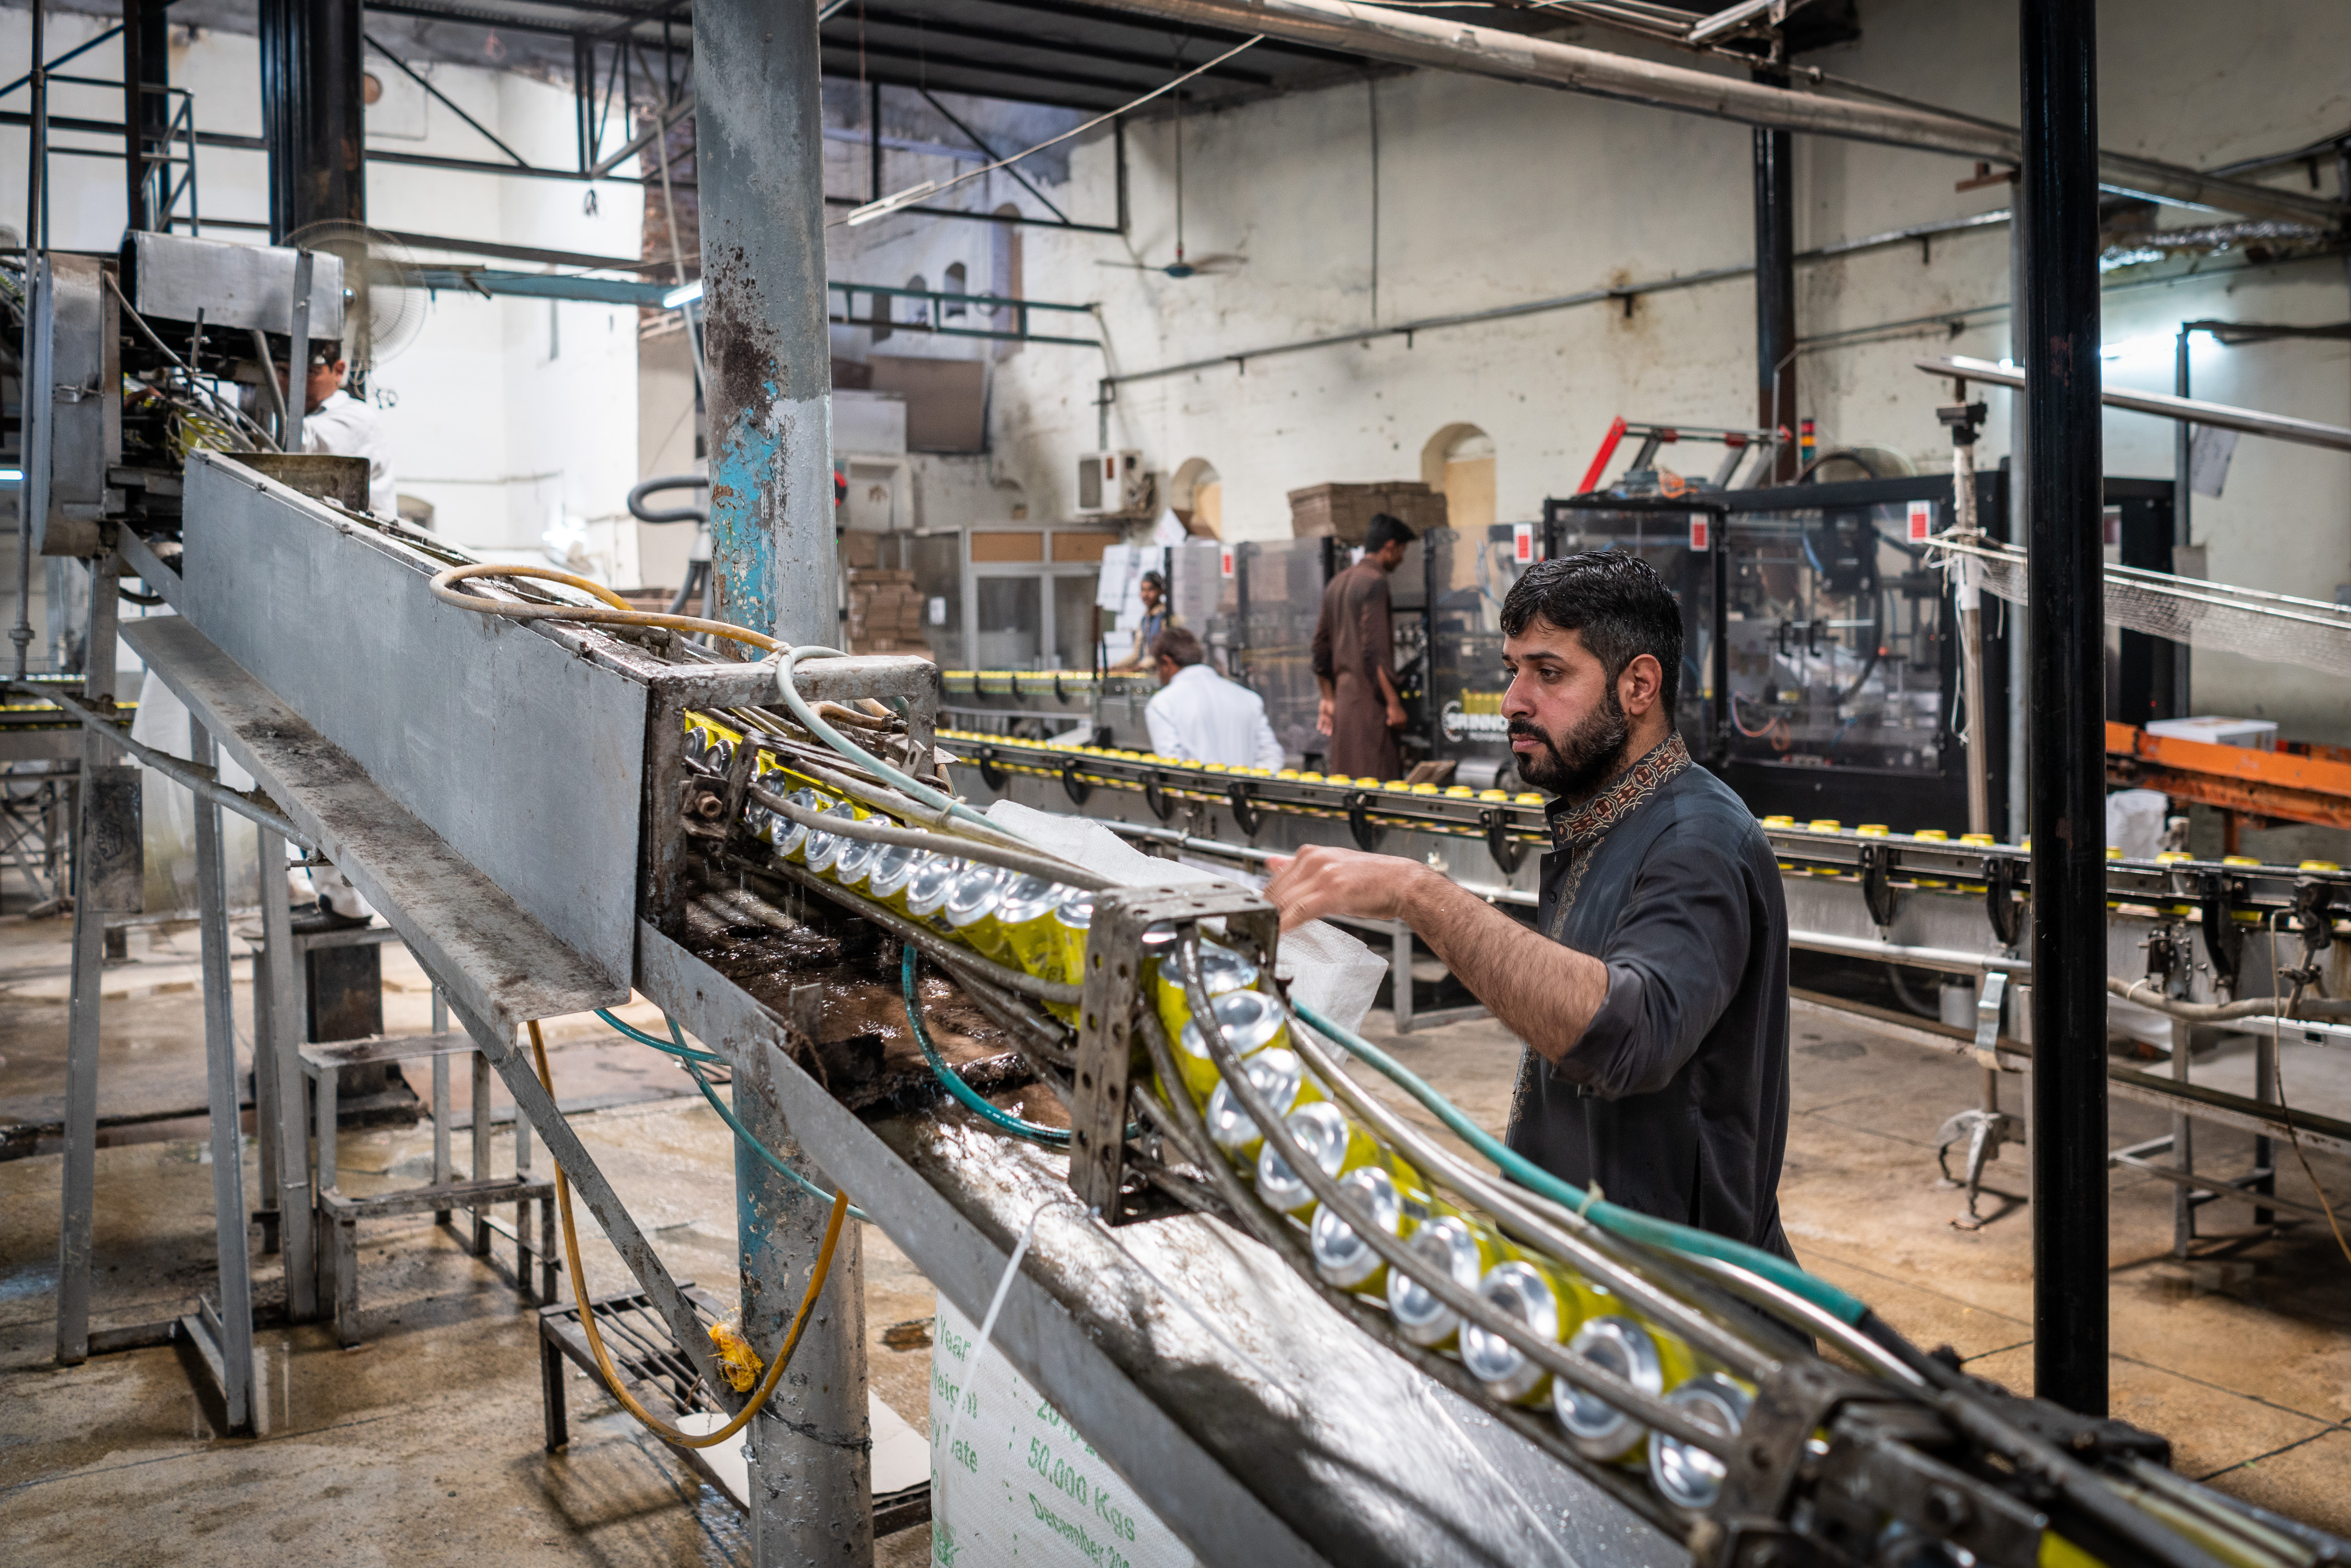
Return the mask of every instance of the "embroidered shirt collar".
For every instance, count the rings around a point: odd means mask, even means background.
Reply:
[[[1681,736],[1677,731],[1609,779],[1591,798],[1577,806],[1558,799],[1546,807],[1554,849],[1563,849],[1598,838],[1619,822],[1656,789],[1687,768],[1692,761]]]

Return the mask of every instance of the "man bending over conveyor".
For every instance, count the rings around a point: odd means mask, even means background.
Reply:
[[[1553,795],[1537,923],[1531,929],[1418,861],[1315,846],[1281,863],[1267,890],[1287,927],[1332,915],[1405,922],[1525,1046],[1507,1129],[1508,1146],[1565,1180],[1658,1218],[1692,1225],[1792,1258],[1775,1199],[1789,1114],[1786,913],[1776,861],[1754,817],[1728,785],[1693,763],[1673,724],[1683,642],[1678,603],[1655,571],[1629,552],[1572,554],[1532,566],[1510,591],[1502,612],[1510,740],[1522,778]]]

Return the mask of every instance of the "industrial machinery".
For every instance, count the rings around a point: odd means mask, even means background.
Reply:
[[[2344,1548],[2169,1475],[2158,1439],[2004,1396],[1907,1344],[1853,1298],[1778,1260],[1616,1208],[1520,1163],[1317,1003],[1312,967],[1294,972],[1267,905],[1241,887],[1115,872],[1087,844],[951,800],[935,771],[932,668],[912,658],[723,660],[677,635],[709,625],[626,608],[552,572],[475,564],[423,537],[304,497],[225,456],[190,459],[178,568],[128,528],[112,540],[182,613],[132,626],[131,639],[260,789],[237,796],[179,763],[206,799],[329,854],[403,936],[635,1275],[719,1406],[752,1422],[754,1452],[779,1458],[829,1379],[785,1391],[786,1420],[748,1414],[794,1353],[784,1351],[749,1397],[730,1389],[692,1310],[550,1098],[516,1032],[538,1017],[617,1002],[633,985],[693,1036],[675,1049],[731,1071],[737,1126],[814,1195],[760,1176],[770,1237],[746,1269],[785,1267],[782,1247],[828,1232],[804,1301],[824,1291],[846,1193],[882,1227],[1206,1561],[1669,1561],[2303,1565]],[[1267,811],[1290,804],[1413,832],[1478,811],[1504,835],[1540,822],[1533,804],[1167,768],[1133,784]],[[1823,831],[1809,859],[1837,883],[1848,854],[1941,902],[1926,882],[2010,879],[2013,852],[1868,843]],[[2262,873],[2221,894],[2308,932],[2329,906]],[[1447,1121],[1479,1158],[1450,1155],[1360,1084],[1382,1073]],[[336,601],[288,618],[255,590],[260,564]],[[489,720],[496,745],[421,756],[406,736],[461,732]],[[1078,753],[1075,784],[1117,791],[1130,762]],[[214,895],[203,925],[211,1001],[227,933]],[[796,1353],[851,1376],[838,1336],[818,1332]],[[235,1215],[224,1223],[224,1281],[246,1265]],[[102,703],[72,701],[85,721],[121,744]],[[226,1290],[214,1321],[235,1344],[239,1293]],[[1054,789],[1049,747],[1010,747]],[[2170,868],[2147,868],[2148,896],[2177,896]]]

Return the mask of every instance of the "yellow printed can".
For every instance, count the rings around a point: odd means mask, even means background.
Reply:
[[[852,841],[841,835],[810,828],[802,841],[799,857],[810,871],[830,877],[841,853]],[[853,806],[842,800],[825,808],[820,814],[825,817],[855,821],[859,814]]]
[[[1283,1119],[1283,1126],[1307,1158],[1325,1175],[1335,1178],[1367,1166],[1389,1166],[1393,1156],[1327,1100],[1300,1107]],[[1259,1152],[1255,1186],[1259,1198],[1280,1212],[1309,1221],[1319,1202],[1308,1184],[1269,1143]]]
[[[1205,988],[1211,998],[1235,992],[1254,989],[1259,978],[1259,967],[1253,961],[1228,948],[1204,940],[1199,943],[1199,960]],[[1180,1040],[1192,1018],[1187,990],[1175,954],[1164,951],[1154,981],[1155,1000],[1163,1025],[1170,1040]]]
[[[1692,1517],[1704,1514],[1715,1504],[1727,1472],[1722,1459],[1661,1432],[1652,1432],[1648,1441],[1650,1479],[1654,1487],[1673,1507]],[[1752,1404],[1751,1391],[1720,1373],[1710,1372],[1696,1375],[1673,1387],[1665,1398],[1699,1424],[1731,1438],[1740,1434]]]
[[[1550,1262],[1523,1255],[1510,1257],[1488,1270],[1479,1285],[1479,1294],[1489,1306],[1523,1324],[1538,1337],[1558,1343],[1571,1337],[1599,1299],[1583,1283]],[[1532,1406],[1542,1404],[1550,1392],[1552,1374],[1511,1342],[1470,1322],[1460,1329],[1462,1364],[1497,1397],[1511,1403]]]
[[[1698,1370],[1694,1355],[1682,1339],[1624,1313],[1609,1312],[1586,1319],[1569,1341],[1569,1351],[1655,1397],[1693,1377]],[[1598,1396],[1554,1378],[1552,1397],[1554,1411],[1573,1447],[1588,1458],[1606,1462],[1641,1464],[1648,1429],[1633,1417]]]
[[[929,856],[929,852],[908,845],[881,845],[865,876],[867,895],[899,913],[905,914],[907,888],[915,873]]]
[[[1384,1297],[1388,1266],[1370,1243],[1330,1205],[1319,1207],[1310,1229],[1310,1252],[1318,1273],[1330,1283],[1370,1296]],[[1350,1172],[1340,1179],[1340,1190],[1389,1236],[1408,1239],[1431,1214],[1429,1196],[1406,1168],[1399,1165],[1392,1167],[1367,1166]]]
[[[1057,979],[1061,956],[1054,914],[1071,889],[1042,877],[1029,875],[1008,881],[996,914],[1011,961],[1028,974],[1038,978]]]
[[[1286,1019],[1277,1000],[1262,992],[1244,990],[1229,992],[1211,1003],[1217,1023],[1235,1057],[1244,1060],[1262,1050],[1288,1043]],[[1185,1085],[1196,1103],[1204,1103],[1218,1086],[1219,1075],[1196,1021],[1188,1018],[1175,1039],[1175,1057]],[[1158,1086],[1163,1098],[1172,1099],[1167,1084]]]
[[[1464,1291],[1475,1291],[1488,1269],[1501,1259],[1502,1246],[1499,1235],[1447,1204],[1436,1204],[1434,1217],[1416,1228],[1406,1243],[1412,1253],[1442,1271]],[[1457,1343],[1459,1316],[1410,1273],[1393,1269],[1387,1271],[1386,1292],[1391,1318],[1405,1340],[1428,1349],[1449,1349]]]
[[[972,862],[945,854],[933,854],[916,867],[910,876],[904,893],[904,909],[909,918],[943,933],[946,930],[944,913],[946,900]]]
[[[1265,1046],[1244,1057],[1242,1066],[1250,1086],[1285,1119],[1293,1112],[1325,1098],[1318,1083],[1305,1071],[1301,1057],[1284,1046]],[[1235,1095],[1228,1082],[1220,1080],[1207,1098],[1204,1117],[1210,1138],[1221,1153],[1245,1171],[1253,1170],[1263,1145],[1263,1134]]]
[[[1007,952],[1004,932],[996,915],[1002,900],[1005,878],[999,868],[974,862],[967,865],[950,887],[941,912],[949,935],[988,959],[1001,958]]]

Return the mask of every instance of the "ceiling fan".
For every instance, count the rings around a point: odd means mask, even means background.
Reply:
[[[1205,273],[1214,275],[1246,263],[1249,257],[1238,253],[1223,253],[1194,258],[1187,257],[1184,243],[1184,186],[1181,104],[1183,96],[1179,93],[1175,98],[1175,162],[1176,243],[1173,261],[1157,263],[1098,259],[1098,265],[1121,268],[1158,272],[1179,281]]]

